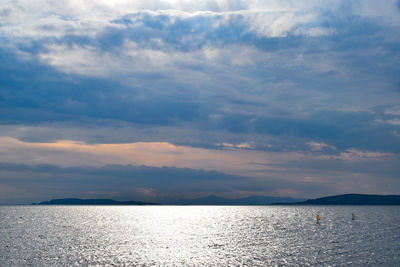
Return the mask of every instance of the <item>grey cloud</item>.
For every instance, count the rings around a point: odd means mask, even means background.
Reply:
[[[86,167],[77,167],[63,168],[53,165],[31,165],[0,163],[1,174],[0,179],[0,184],[5,187],[18,189],[19,195],[2,196],[0,201],[32,201],[49,198],[56,198],[72,196],[77,197],[90,197],[91,192],[107,195],[106,192],[116,192],[117,199],[158,199],[164,197],[174,198],[195,196],[201,194],[221,192],[225,193],[232,191],[232,185],[245,184],[246,178],[213,171],[208,171],[168,167],[159,168],[143,166],[119,165],[111,165],[98,168]],[[154,192],[154,196],[141,193],[140,189],[147,189]]]
[[[253,142],[256,150],[305,150],[309,141],[323,142],[338,148],[338,152],[353,147],[366,150],[399,152],[399,138],[394,133],[399,126],[375,121],[395,119],[396,115],[385,115],[381,112],[371,112],[374,108],[394,105],[398,100],[399,28],[397,24],[387,25],[380,18],[356,15],[358,1],[316,11],[315,20],[298,23],[282,36],[262,35],[250,27],[245,12],[218,13],[204,12],[192,14],[140,11],[114,19],[91,34],[81,35],[73,31],[63,35],[19,40],[1,33],[6,44],[1,47],[0,120],[2,124],[27,125],[42,127],[81,128],[80,134],[69,132],[74,139],[92,142],[122,142],[146,140],[165,140],[177,144],[217,148],[216,144],[224,142],[233,143]],[[73,73],[64,73],[62,68],[57,69],[40,59],[40,55],[50,53],[49,45],[65,45],[65,49],[92,47],[101,55],[106,54],[132,71],[123,74],[118,67],[103,77],[89,77]],[[173,61],[164,68],[155,70],[157,64],[145,70],[141,69],[147,60],[128,62],[124,61],[124,43],[129,40],[134,41],[137,49],[148,49],[169,54],[178,53],[183,59]],[[56,130],[50,131],[55,135],[35,133],[34,130],[19,136],[22,140],[53,140],[68,137]],[[313,28],[334,29],[332,33],[313,36],[305,31]],[[226,10],[245,10],[246,2],[236,2]],[[110,133],[116,124],[126,129],[120,134]],[[210,59],[204,54],[192,55],[202,49],[210,49]],[[213,11],[224,10],[213,1],[203,6],[214,5]],[[30,55],[30,60],[22,59],[18,52]],[[95,136],[90,128],[103,129]],[[109,63],[100,61],[96,62],[100,67]]]
[[[388,163],[381,161],[377,161],[368,167],[368,163],[353,166],[345,162],[339,163],[335,160],[327,161],[318,161],[301,164],[295,162],[289,163],[280,170],[268,171],[264,177],[253,178],[225,174],[221,172],[168,167],[159,168],[155,167],[123,165],[112,165],[100,167],[72,167],[64,168],[53,165],[32,165],[5,163],[0,163],[0,186],[7,189],[0,197],[0,203],[28,203],[57,198],[71,197],[90,198],[113,198],[119,200],[135,200],[158,201],[182,198],[193,198],[210,194],[232,197],[243,191],[246,195],[275,195],[280,192],[295,192],[296,196],[312,197],[338,193],[361,192],[367,188],[370,192],[394,192],[400,188],[400,181],[393,175],[398,171],[394,164],[395,158]],[[378,170],[386,168],[391,170],[382,173],[378,171],[370,173],[371,168]],[[364,172],[360,168],[367,167]],[[360,182],[365,187],[360,188]],[[333,167],[343,168],[338,170]],[[324,164],[328,162],[328,168]]]

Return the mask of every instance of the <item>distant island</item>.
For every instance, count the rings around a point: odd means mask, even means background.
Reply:
[[[224,198],[213,195],[209,195],[209,196],[201,198],[191,199],[180,199],[175,201],[164,203],[155,203],[135,201],[117,201],[110,199],[83,199],[75,198],[55,199],[38,203],[32,203],[32,205],[267,205],[272,204],[278,202],[286,203],[290,203],[298,201],[303,201],[304,199],[293,198],[289,197],[281,197],[259,196],[253,196],[245,198],[233,199]]]
[[[210,195],[206,197],[193,199],[182,199],[166,203],[156,203],[136,201],[117,201],[110,199],[81,199],[75,198],[55,199],[38,203],[32,203],[32,205],[400,205],[400,195],[379,195],[357,194],[345,194],[341,195],[338,195],[306,200],[286,197],[254,196],[236,199],[230,199],[219,197],[214,195]]]
[[[306,200],[306,201],[299,202],[289,203],[290,205],[400,205],[400,195],[379,195],[357,194],[346,194],[342,195],[338,195],[319,198]],[[288,203],[274,203],[277,204],[288,204]]]

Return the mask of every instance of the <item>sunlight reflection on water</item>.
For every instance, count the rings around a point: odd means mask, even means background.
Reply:
[[[29,265],[38,266],[105,265],[128,266],[136,265],[155,266],[220,266],[321,265],[375,265],[379,264],[387,266],[400,265],[400,215],[398,207],[319,207],[221,206],[4,206],[0,208],[1,231],[0,266]],[[321,225],[315,225],[315,217],[318,212],[321,217]],[[358,216],[355,221],[350,220],[353,212]]]

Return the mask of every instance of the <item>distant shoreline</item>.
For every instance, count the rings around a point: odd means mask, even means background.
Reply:
[[[227,199],[211,195],[207,197],[189,200],[183,199],[168,203],[160,203],[136,201],[118,201],[110,199],[85,199],[73,198],[55,199],[38,203],[33,203],[30,205],[52,205],[85,206],[89,205],[98,206],[137,206],[152,205],[189,206],[265,206],[267,205],[276,206],[280,205],[285,206],[340,206],[351,206],[349,205],[365,206],[370,205],[377,206],[390,205],[388,206],[400,205],[400,195],[379,195],[357,194],[344,194],[300,201],[290,198],[282,198],[262,196],[257,196],[240,199]],[[20,204],[6,204],[9,205],[22,205]]]

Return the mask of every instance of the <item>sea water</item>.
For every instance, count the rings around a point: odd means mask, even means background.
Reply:
[[[198,206],[0,206],[0,266],[208,266],[330,266],[355,265],[353,266],[400,266],[400,206],[394,206]],[[320,215],[320,224],[316,224],[316,214]],[[357,217],[352,221],[352,212]]]

